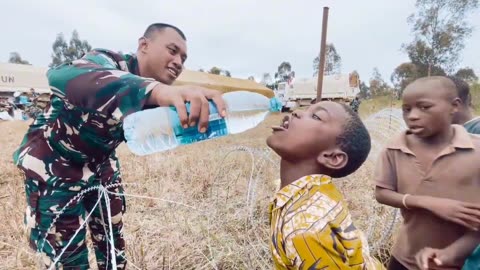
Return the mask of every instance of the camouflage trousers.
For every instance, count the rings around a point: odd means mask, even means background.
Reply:
[[[93,212],[88,221],[88,225],[95,252],[97,263],[99,269],[112,269],[111,262],[109,226],[107,208],[110,208],[117,269],[124,269],[126,265],[125,253],[125,244],[122,231],[123,227],[122,217],[125,211],[125,200],[123,196],[108,194],[110,202],[107,206],[104,197],[95,208],[100,195],[97,189],[85,194],[79,199],[69,202],[83,190],[91,186],[121,183],[118,171],[112,171],[110,167],[111,176],[106,184],[101,177],[91,177],[91,181],[79,190],[75,190],[71,188],[60,188],[58,183],[46,183],[37,179],[26,178],[25,183],[27,206],[25,217],[25,223],[29,232],[30,246],[41,254],[43,264],[48,268],[65,247],[65,251],[56,264],[54,269],[89,269],[88,252],[86,242],[87,228],[79,229],[86,218],[88,213]],[[108,190],[114,193],[124,193],[121,185]],[[54,181],[62,181],[60,177]],[[58,215],[66,205],[68,206]],[[111,177],[114,175],[119,177]]]

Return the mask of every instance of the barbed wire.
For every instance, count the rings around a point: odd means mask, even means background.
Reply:
[[[222,172],[227,169],[225,165],[227,159],[235,154],[246,154],[249,158],[250,165],[247,179],[248,181],[243,206],[245,213],[245,229],[252,227],[259,226],[264,219],[255,216],[255,210],[257,199],[257,190],[259,181],[268,181],[260,177],[266,163],[278,171],[279,162],[273,157],[274,153],[268,148],[255,148],[239,145],[240,146],[226,147],[224,155],[213,178],[209,197],[218,205],[221,194],[220,189],[224,187],[228,190],[237,183],[240,176],[226,183],[220,183]],[[109,194],[140,199],[151,199],[186,208],[193,210],[207,218],[207,241],[210,236],[211,218],[208,214],[213,213],[185,203],[157,197],[116,192],[109,191],[122,186],[143,186],[137,183],[118,183],[110,185],[90,187],[82,191],[73,198],[61,209],[55,213],[56,215],[42,240],[39,251],[43,250],[48,234],[63,213],[75,203],[79,203],[87,193],[97,191],[99,195],[92,211],[88,213],[85,219],[64,248],[54,259],[50,269],[56,265],[75,237],[85,226],[92,213],[104,199],[107,212],[106,220],[104,220],[103,211],[100,211],[103,222],[106,238],[109,242],[111,262],[106,262],[116,267],[116,256],[119,251],[115,248],[111,220],[111,214],[109,204]],[[397,133],[405,127],[401,117],[401,111],[390,108],[381,111],[367,118],[364,122],[372,137],[372,151],[369,157],[370,164],[364,166],[368,173],[384,144],[393,134]],[[370,243],[370,252],[374,253],[381,249],[391,235],[399,219],[398,210],[383,206],[384,213],[382,218],[370,218],[366,233]],[[253,230],[256,241],[252,241],[250,234],[246,232],[247,238],[251,241],[247,243],[252,247],[256,255],[260,257],[268,251],[268,239],[260,235],[258,231]],[[370,217],[375,217],[380,206],[375,202],[371,202],[369,212]],[[202,254],[214,268],[218,268],[214,258],[210,258],[206,254]],[[350,179],[335,179],[334,183],[346,183]],[[269,267],[269,260],[264,260],[265,267]],[[220,210],[215,208],[213,214],[217,215]],[[381,231],[378,238],[373,235]],[[254,245],[254,242],[260,243],[260,246]],[[375,200],[371,193],[370,200]],[[227,190],[226,201],[229,195]],[[211,249],[209,254],[214,254]],[[105,226],[107,221],[109,226]],[[124,258],[124,254],[119,254]],[[136,269],[140,268],[134,265]]]

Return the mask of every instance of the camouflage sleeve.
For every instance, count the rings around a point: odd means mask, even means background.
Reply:
[[[129,114],[143,109],[148,98],[152,90],[159,82],[152,79],[145,78],[138,76],[126,71],[122,67],[125,63],[116,61],[106,54],[94,51],[86,55],[81,59],[57,67],[49,70],[47,74],[50,86],[54,94],[60,97],[70,104],[85,110],[90,110],[99,112],[117,119],[122,119]]]

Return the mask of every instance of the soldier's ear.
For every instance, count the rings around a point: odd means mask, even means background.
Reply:
[[[138,52],[142,53],[146,53],[148,49],[149,45],[148,39],[147,38],[142,36],[142,37],[139,38],[138,43]]]

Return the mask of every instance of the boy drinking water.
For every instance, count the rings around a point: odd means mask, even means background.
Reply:
[[[267,140],[267,145],[281,157],[280,175],[281,179],[281,188],[275,196],[270,208],[271,234],[271,247],[275,269],[383,269],[382,265],[369,255],[368,244],[362,233],[354,226],[345,201],[332,182],[331,177],[344,177],[356,171],[365,161],[371,148],[370,136],[358,116],[347,106],[332,102],[321,102],[311,106],[305,111],[299,111],[284,119],[281,126],[273,127],[273,133]]]
[[[480,239],[480,235],[477,231],[480,225],[480,169],[480,137],[470,134],[461,126],[452,124],[452,119],[459,107],[459,100],[454,82],[444,77],[430,77],[419,79],[408,85],[403,94],[403,116],[409,129],[389,143],[382,153],[377,164],[375,179],[376,183],[376,197],[378,202],[401,209],[403,220],[392,254],[388,269],[461,269],[467,255],[471,253]],[[427,246],[436,249],[451,247],[449,253],[453,259],[434,263],[434,257],[422,262],[420,256]],[[466,254],[459,258],[455,258],[457,254]]]

